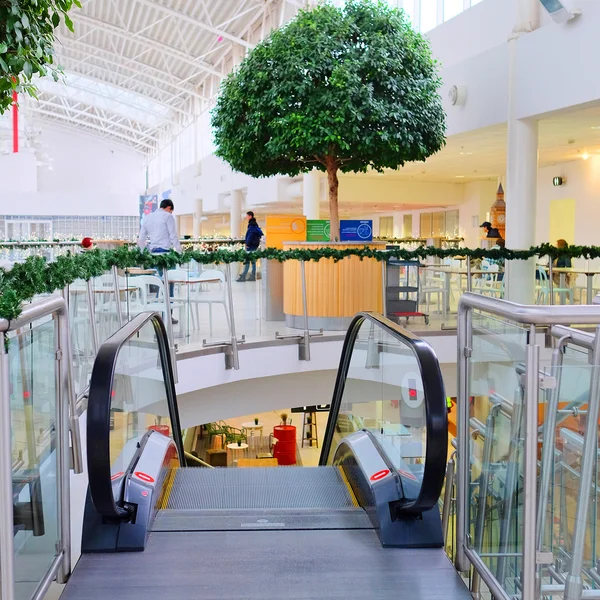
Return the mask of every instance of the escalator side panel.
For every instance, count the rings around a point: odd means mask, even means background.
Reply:
[[[127,520],[113,519],[100,515],[92,502],[89,489],[85,508],[82,539],[82,553],[96,553],[144,551],[153,522],[159,508],[165,501],[165,494],[171,480],[170,475],[174,466],[178,465],[178,454],[173,440],[157,432],[151,432],[137,461],[126,476],[124,498],[124,505],[132,516]]]
[[[406,548],[434,548],[443,546],[443,539],[440,514],[437,506],[418,514],[403,513],[401,509],[403,496],[401,484],[397,474],[388,464],[377,445],[368,432],[357,432],[343,439],[335,452],[334,463],[342,468],[362,508],[367,512],[383,546]]]

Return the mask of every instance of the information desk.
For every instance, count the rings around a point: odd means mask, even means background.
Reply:
[[[331,259],[322,259],[317,262],[308,260],[305,264],[307,303],[309,320],[309,328],[336,331],[346,330],[354,316],[360,311],[373,311],[381,313],[383,309],[382,294],[382,264],[374,259],[365,259],[361,261],[359,257],[349,257],[337,262]],[[284,310],[287,327],[304,329],[301,270],[299,261],[289,260],[284,262]],[[283,245],[285,250],[304,249],[333,248],[338,250],[369,247],[385,250],[386,242],[358,243],[290,242]]]

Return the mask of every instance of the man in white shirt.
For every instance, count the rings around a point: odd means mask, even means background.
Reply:
[[[148,246],[151,253],[165,253],[172,249],[181,252],[181,247],[178,236],[174,216],[173,218],[174,204],[169,198],[161,201],[160,208],[155,212],[145,216],[142,222],[138,240],[138,245],[142,250]]]
[[[142,250],[148,246],[151,253],[156,254],[166,253],[173,249],[181,253],[181,245],[179,239],[173,214],[174,208],[173,202],[169,199],[162,200],[158,210],[145,216],[142,222],[138,240],[138,246]],[[171,298],[174,292],[174,284],[169,284]],[[162,279],[163,271],[159,267],[158,274]],[[172,323],[177,324],[177,320],[172,318]]]

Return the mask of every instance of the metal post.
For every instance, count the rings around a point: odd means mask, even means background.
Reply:
[[[79,418],[77,412],[77,394],[76,396],[72,368],[73,357],[72,348],[72,342],[70,334],[68,301],[69,293],[68,285],[63,292],[63,298],[65,295],[65,311],[59,313],[57,317],[59,330],[58,349],[61,354],[68,358],[63,360],[66,366],[68,387],[66,400],[69,412],[69,429],[71,433],[72,463],[72,467],[75,473],[79,474],[83,473],[83,462],[79,422]]]
[[[472,291],[472,272],[471,257],[467,255],[467,291],[470,292]]]
[[[300,260],[302,296],[303,309],[304,331],[303,339],[304,349],[303,351],[304,355],[304,360],[310,361],[310,334],[308,317],[307,298],[305,267],[305,260]]]
[[[91,279],[86,282],[87,298],[89,309],[90,319],[90,323],[92,335],[92,346],[94,358],[96,356],[99,347],[98,334],[96,326],[95,309],[94,298]]]
[[[10,375],[8,355],[5,348],[6,336],[0,333],[0,596],[2,600],[14,600],[14,585],[15,581],[14,562],[14,542],[12,466],[11,424],[10,386],[9,379]]]
[[[566,582],[564,600],[580,600],[583,588],[582,573],[587,523],[590,501],[590,491],[596,459],[598,418],[599,412],[600,378],[600,327],[597,327],[595,336],[593,351],[593,366],[586,427],[583,451],[582,455],[580,485],[575,521],[575,529],[572,540],[572,555],[570,569]]]
[[[120,289],[118,271],[116,265],[112,267],[113,280],[115,291],[116,309],[117,319],[118,317],[119,328],[123,326],[123,320],[121,303],[120,296]]]
[[[550,301],[550,305],[554,305],[554,294],[553,271],[553,267],[554,269],[553,261],[551,256],[548,257],[549,261],[549,287]]]
[[[452,501],[452,491],[454,486],[455,476],[455,460],[456,452],[454,452],[447,464],[445,482],[442,516],[442,528],[445,544],[448,544],[448,535],[449,519]]]
[[[463,572],[469,571],[470,563],[465,552],[467,541],[467,536],[469,505],[469,496],[468,475],[470,466],[469,452],[469,363],[472,351],[472,333],[471,326],[472,312],[470,308],[459,301],[457,324],[458,370],[457,383],[457,430],[458,436],[457,461],[457,484],[456,491],[457,495],[456,510],[456,542],[455,565],[457,570]]]
[[[168,272],[167,268],[163,268],[163,292],[165,304],[165,322],[171,355],[175,382],[178,382],[178,376],[176,356],[176,350],[174,340],[174,336],[172,318],[170,289]]]
[[[551,364],[551,374],[556,383],[547,406],[543,429],[543,436],[541,470],[537,510],[536,543],[538,552],[542,552],[544,539],[546,510],[554,461],[555,442],[558,406],[560,394],[564,353],[564,346],[571,336],[564,336],[559,341],[553,352]]]
[[[522,596],[522,600],[535,600],[537,587],[536,558],[536,517],[537,467],[539,380],[539,347],[536,343],[536,330],[535,325],[531,325],[527,355],[526,392],[524,404],[525,437],[524,444],[523,523]]]
[[[387,318],[387,260],[381,260],[382,270],[382,304],[383,316]]]
[[[76,414],[75,398],[71,391],[69,376],[71,359],[69,355],[69,333],[67,311],[59,311],[55,323],[55,338],[57,363],[56,376],[57,383],[56,408],[56,443],[58,512],[59,550],[64,552],[63,561],[57,575],[57,583],[61,584],[66,583],[71,571],[71,534],[70,511],[70,469],[71,465],[69,447],[69,413]],[[80,449],[76,450],[77,443],[81,443],[78,437],[78,423],[74,426],[73,447],[74,455],[81,461]]]
[[[234,369],[239,371],[239,364],[238,343],[235,326],[235,318],[233,304],[232,281],[231,264],[227,263],[225,266],[226,270],[226,282],[228,298],[228,305],[230,317],[231,339],[232,363]]]

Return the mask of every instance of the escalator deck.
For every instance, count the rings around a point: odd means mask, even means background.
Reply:
[[[442,549],[413,549],[383,548],[366,512],[359,507],[340,470],[334,467],[311,468],[229,469],[178,469],[170,482],[144,552],[82,555],[61,600],[104,600],[115,597],[120,600],[247,599],[292,599],[316,600],[337,599],[420,600],[424,599],[467,600],[471,597]]]

